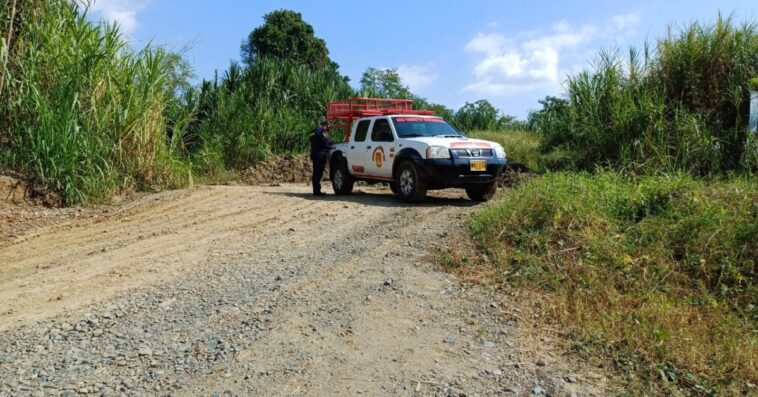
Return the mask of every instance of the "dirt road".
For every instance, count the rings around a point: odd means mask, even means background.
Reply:
[[[434,270],[432,248],[460,226],[473,204],[456,191],[434,194],[424,206],[403,206],[386,190],[366,188],[354,196],[312,199],[304,185],[286,185],[274,187],[204,187],[145,196],[133,202],[24,232],[0,244],[0,396],[21,395],[359,395],[443,396],[536,395],[604,395],[606,379],[590,367],[527,335],[505,295],[459,284],[452,276]]]

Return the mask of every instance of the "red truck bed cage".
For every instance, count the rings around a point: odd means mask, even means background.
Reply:
[[[412,107],[413,100],[408,99],[366,98],[353,98],[345,100],[335,101],[328,103],[327,112],[327,119],[330,123],[330,128],[335,129],[345,129],[346,142],[350,140],[350,135],[353,119],[364,117],[387,115],[412,114],[417,115],[434,115],[436,112],[429,110],[414,110]]]

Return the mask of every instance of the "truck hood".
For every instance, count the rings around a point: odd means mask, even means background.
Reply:
[[[429,146],[440,146],[450,148],[473,148],[488,149],[497,147],[501,145],[494,142],[484,140],[461,137],[418,137],[414,138],[407,138],[404,140],[420,143]]]

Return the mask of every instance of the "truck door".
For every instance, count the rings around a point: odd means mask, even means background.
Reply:
[[[354,175],[358,174],[362,175],[366,174],[366,160],[367,156],[365,154],[368,149],[365,147],[368,145],[367,140],[368,131],[372,120],[362,120],[358,122],[351,140],[349,143],[349,148],[347,156],[349,172]]]
[[[369,142],[366,149],[366,170],[369,175],[383,179],[392,179],[392,167],[394,152],[394,136],[388,118],[379,118],[374,121],[371,132]]]

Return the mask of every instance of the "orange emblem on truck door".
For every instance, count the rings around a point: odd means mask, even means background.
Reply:
[[[384,152],[383,147],[379,146],[374,150],[373,154],[373,158],[377,167],[377,168],[381,168],[383,164],[384,158]]]

